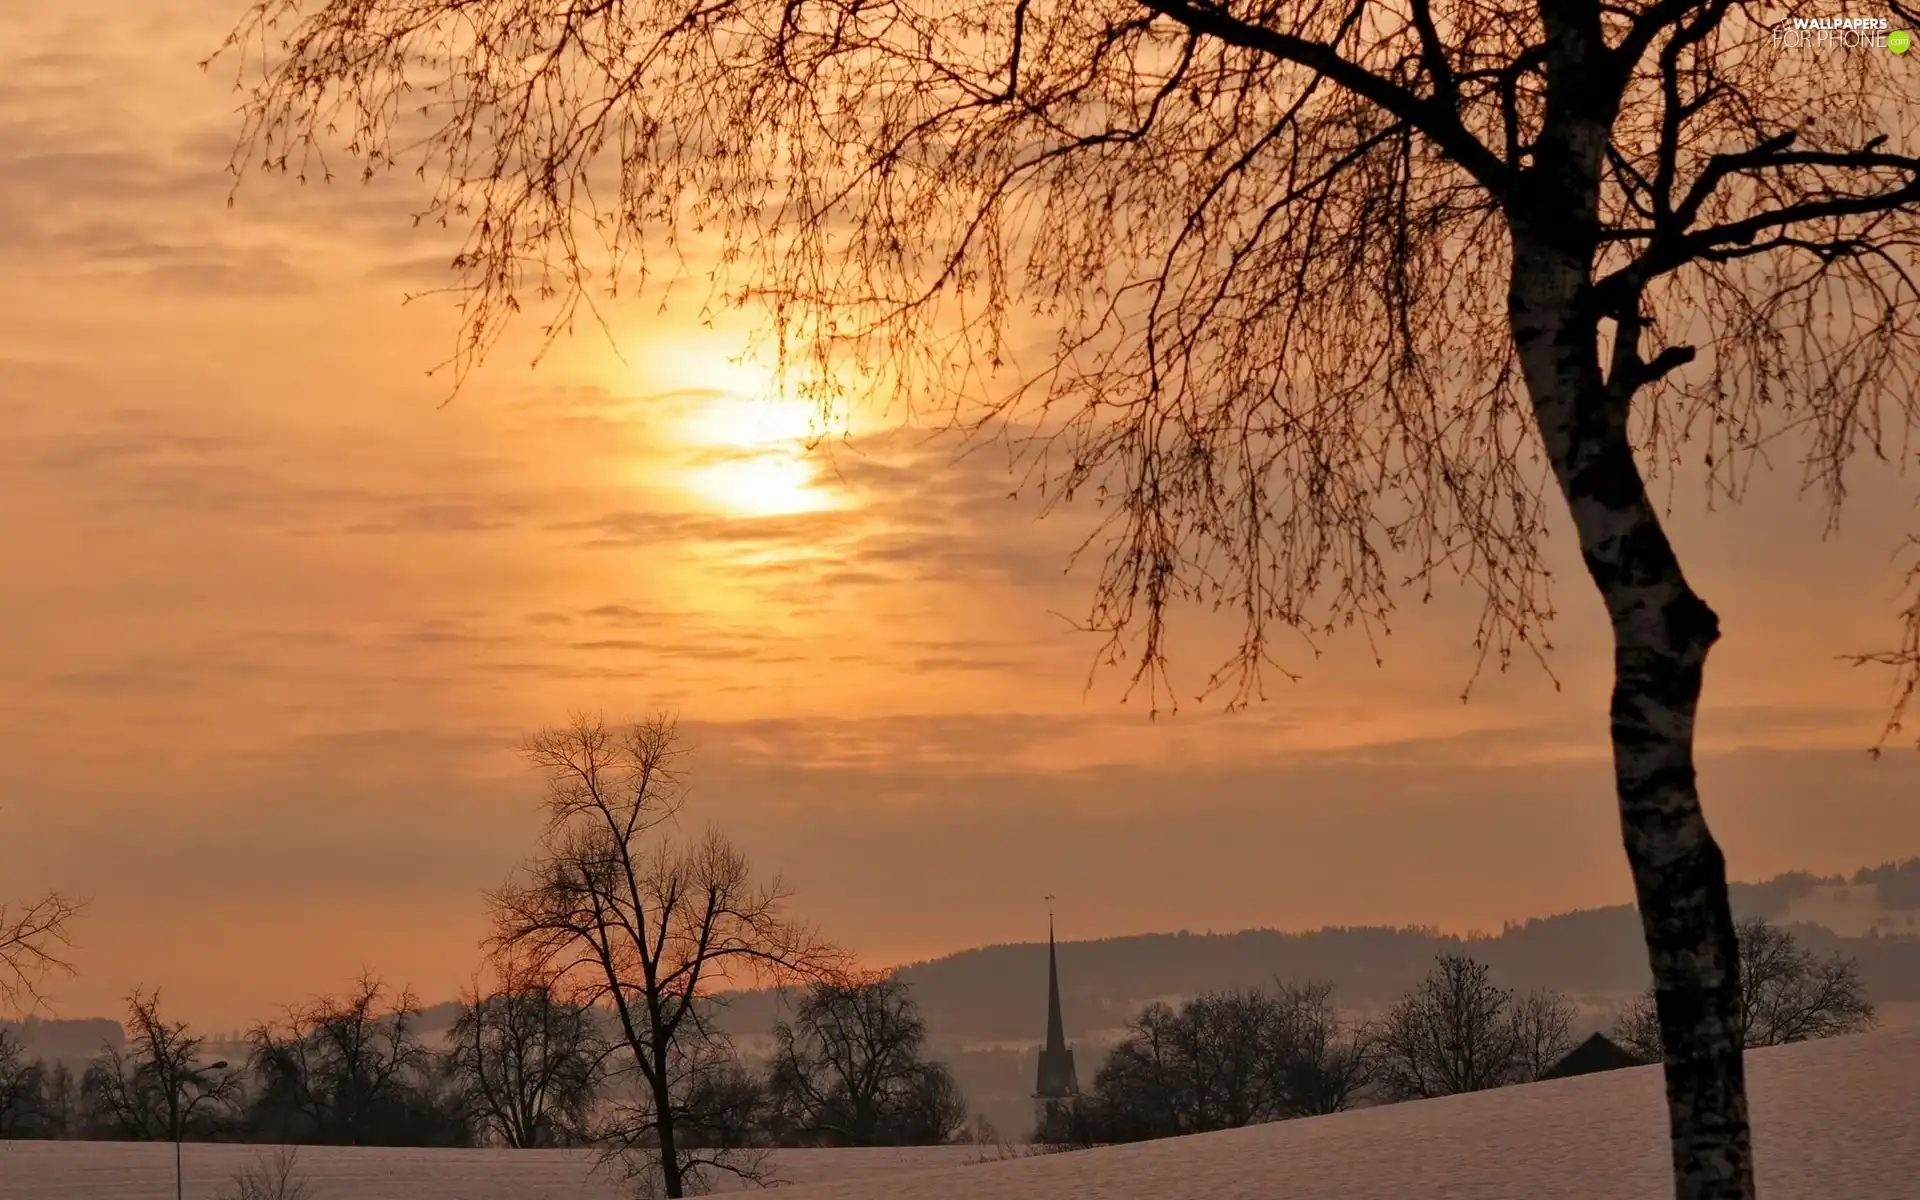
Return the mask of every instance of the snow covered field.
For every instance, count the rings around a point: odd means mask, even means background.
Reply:
[[[976,1164],[978,1148],[783,1152],[776,1160],[787,1200],[1445,1200],[1654,1200],[1669,1193],[1659,1072],[1643,1068],[1204,1136],[1100,1150]],[[1748,1058],[1762,1200],[1913,1200],[1920,1177],[1920,1031],[1903,1029],[1755,1052]],[[590,1181],[587,1158],[569,1153],[309,1149],[300,1152],[320,1200],[597,1200],[616,1195],[607,1184]],[[0,1143],[0,1198],[7,1200],[161,1200],[172,1195],[171,1146]],[[253,1148],[189,1145],[187,1196],[211,1200],[231,1173],[260,1153]]]
[[[300,1172],[312,1181],[312,1200],[626,1200],[613,1181],[593,1172],[593,1155],[579,1152],[301,1147],[297,1155]],[[0,1142],[0,1200],[174,1200],[174,1165],[172,1144]],[[771,1164],[776,1177],[794,1186],[828,1180],[854,1181],[968,1163],[994,1153],[991,1149],[967,1146],[869,1150],[782,1151]],[[214,1200],[228,1188],[234,1173],[272,1155],[270,1150],[247,1146],[187,1144],[183,1151],[184,1200]],[[721,1190],[738,1190],[738,1181],[722,1179]]]
[[[785,1200],[1217,1200],[1652,1200],[1670,1195],[1661,1076],[1656,1068],[1640,1068],[1209,1135],[921,1174],[902,1181],[841,1180],[795,1189]],[[1920,1031],[1899,1030],[1753,1052],[1748,1062],[1761,1200],[1915,1200],[1920,1186]]]

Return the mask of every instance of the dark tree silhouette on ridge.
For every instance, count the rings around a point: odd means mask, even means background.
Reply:
[[[1149,1139],[1215,1131],[1288,1118],[1330,1114],[1353,1106],[1372,1085],[1378,1061],[1373,1031],[1363,1023],[1344,1021],[1333,1006],[1331,984],[1278,982],[1275,987],[1214,991],[1195,996],[1176,1010],[1163,1002],[1150,1003],[1132,1022],[1095,1073],[1087,1096],[1058,1138],[1072,1144]]]
[[[1823,959],[1802,945],[1787,930],[1757,917],[1743,919],[1737,927],[1743,971],[1741,1035],[1744,1047],[1764,1047],[1861,1032],[1875,1026],[1875,1008],[1867,995],[1856,962],[1836,954]],[[1659,1026],[1652,994],[1637,996],[1615,1017],[1613,1039],[1645,1059],[1658,1058]]]
[[[462,1108],[442,1093],[441,1061],[421,1032],[419,1001],[409,988],[391,989],[379,977],[366,972],[341,996],[328,995],[289,1008],[281,1022],[260,1024],[251,1034],[250,1067],[259,1087],[253,1099],[251,1122],[282,1141],[345,1145],[466,1145],[470,1140]]]
[[[1784,435],[1798,438],[1812,487],[1837,509],[1854,455],[1900,456],[1920,413],[1913,249],[1920,196],[1908,63],[1886,53],[1782,53],[1743,0],[1311,0],[740,0],[579,4],[558,0],[258,0],[229,42],[247,91],[236,165],[324,175],[333,148],[367,172],[417,167],[433,190],[423,216],[465,232],[455,272],[466,318],[455,371],[464,372],[523,303],[544,302],[555,337],[607,279],[630,283],[686,245],[714,267],[715,300],[758,305],[797,386],[831,404],[889,394],[941,406],[978,437],[1004,435],[1050,503],[1091,495],[1109,519],[1091,547],[1105,558],[1089,621],[1159,700],[1171,612],[1187,601],[1238,611],[1246,634],[1214,682],[1244,701],[1278,660],[1273,635],[1385,629],[1397,594],[1454,575],[1485,596],[1476,645],[1495,664],[1542,651],[1551,605],[1541,547],[1556,496],[1612,628],[1616,661],[1610,727],[1622,832],[1656,988],[1678,1198],[1744,1200],[1753,1193],[1736,944],[1724,863],[1696,789],[1693,728],[1718,617],[1688,582],[1647,484],[1651,473],[1689,463],[1735,499],[1755,453]],[[1920,670],[1920,601],[1893,650],[1860,656],[1895,669],[1893,732]]]
[[[92,1135],[119,1139],[181,1141],[228,1113],[239,1092],[235,1073],[209,1071],[201,1060],[204,1040],[182,1022],[167,1021],[160,1011],[160,992],[137,990],[128,997],[127,1042],[124,1048],[105,1047],[84,1072],[79,1086],[84,1124]]]
[[[1380,1058],[1380,1083],[1391,1099],[1404,1100],[1439,1097],[1505,1086],[1523,1075],[1527,1057],[1529,1027],[1510,990],[1495,984],[1486,965],[1462,954],[1439,955],[1427,976],[1406,996],[1392,1006],[1377,1028],[1376,1044]]]
[[[780,878],[756,879],[744,854],[717,829],[689,837],[677,828],[685,796],[685,745],[674,720],[662,716],[614,728],[597,718],[577,716],[567,725],[541,730],[526,741],[525,758],[545,777],[547,828],[538,849],[517,875],[490,896],[493,952],[518,957],[581,1003],[607,1009],[613,1025],[615,1079],[630,1084],[631,1099],[599,1129],[603,1146],[641,1187],[656,1187],[675,1200],[720,1172],[760,1181],[763,1167],[741,1136],[753,1090],[726,1037],[711,1020],[720,992],[755,982],[795,983],[840,977],[846,958],[790,913],[790,895]]]
[[[799,1000],[791,1017],[774,1027],[774,1050],[767,1074],[767,1091],[776,1141],[807,1145],[844,1146],[928,1145],[952,1141],[966,1125],[967,1111],[948,1067],[925,1057],[927,1029],[908,987],[894,976],[814,983]]]
[[[496,985],[484,991],[477,981],[461,1000],[459,1013],[446,1039],[446,1063],[477,1126],[511,1148],[545,1148],[583,1144],[590,1140],[592,1111],[603,1081],[609,1048],[598,1027],[600,1015],[588,1005],[572,1001],[555,981],[509,957],[495,961]]]

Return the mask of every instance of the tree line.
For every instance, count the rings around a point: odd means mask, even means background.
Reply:
[[[1056,1145],[1092,1145],[1210,1132],[1282,1119],[1323,1115],[1363,1106],[1453,1095],[1543,1079],[1574,1049],[1578,1009],[1569,997],[1551,988],[1517,992],[1498,983],[1487,965],[1465,954],[1441,954],[1417,986],[1374,1018],[1358,1018],[1337,1009],[1331,984],[1280,982],[1271,987],[1208,992],[1175,1007],[1156,1002],[1137,1015],[1074,1106],[1044,1116],[1035,1140]],[[1736,929],[1744,969],[1741,1033],[1748,1049],[1864,1031],[1876,1020],[1855,963],[1839,956],[1820,956],[1761,918],[1750,918]],[[1614,1043],[1644,1064],[1662,1061],[1661,1029],[1650,991],[1620,1007],[1610,1029]]]
[[[639,1135],[632,1108],[643,1100],[621,1078],[618,1035],[607,1012],[561,995],[550,982],[521,977],[463,999],[453,1027],[437,1038],[422,1031],[415,997],[366,975],[343,997],[323,997],[251,1032],[244,1061],[214,1063],[206,1038],[163,1014],[158,992],[138,992],[129,999],[125,1046],[106,1046],[77,1074],[66,1063],[29,1059],[19,1036],[0,1029],[0,1138],[159,1141],[234,1141],[297,1145],[550,1148],[587,1147]],[[682,1145],[697,1149],[938,1144],[955,1140],[967,1123],[967,1108],[944,1065],[924,1058],[926,1029],[908,990],[891,976],[814,984],[772,1034],[773,1054],[752,1067],[730,1047],[701,1056],[676,1099]]]
[[[126,1046],[105,1048],[77,1077],[66,1065],[27,1060],[18,1037],[0,1030],[0,1138],[253,1141],[280,1144],[550,1148],[637,1144],[658,1151],[644,1092],[622,1076],[617,1020],[524,968],[462,998],[453,1026],[437,1039],[422,1032],[414,996],[364,976],[343,998],[323,997],[251,1032],[243,1064],[210,1068],[206,1040],[162,1015],[158,993],[138,993],[129,1000]],[[1296,983],[1205,993],[1179,1005],[1150,1004],[1106,1057],[1077,1107],[1034,1134],[1041,1143],[1090,1145],[1183,1135],[1539,1080],[1571,1050],[1578,1012],[1568,997],[1546,988],[1516,994],[1471,956],[1447,954],[1409,994],[1371,1020],[1341,1013],[1328,983]],[[756,1152],[779,1147],[934,1145],[981,1135],[946,1065],[927,1059],[927,1027],[905,981],[885,975],[814,982],[771,1032],[771,1053],[752,1065],[724,1038],[683,1054],[675,1105],[683,1164],[708,1158],[751,1173]],[[1787,932],[1754,918],[1739,929],[1747,981],[1745,1044],[1774,1045],[1858,1031],[1874,1020],[1853,964],[1802,949]],[[1643,996],[1616,1016],[1613,1039],[1644,1061],[1658,1061],[1658,1026]]]
[[[744,855],[719,831],[682,828],[684,743],[664,717],[617,728],[582,717],[528,740],[525,756],[545,776],[547,825],[536,851],[488,900],[492,923],[481,970],[443,1035],[430,1035],[415,995],[371,975],[254,1027],[234,1061],[211,1061],[219,1047],[163,1011],[158,990],[129,996],[124,1046],[107,1045],[81,1070],[28,1058],[22,1039],[0,1026],[0,1138],[251,1141],[287,1145],[593,1147],[638,1185],[672,1198],[702,1189],[721,1172],[764,1183],[772,1148],[922,1145],[998,1136],[974,1121],[948,1066],[928,1057],[928,1024],[902,976],[855,972],[849,958],[792,915],[784,884],[755,877]],[[1153,1003],[1135,1017],[1076,1105],[1033,1132],[1042,1143],[1088,1144],[1161,1138],[1537,1080],[1569,1051],[1578,1010],[1562,993],[1500,987],[1488,966],[1464,954],[1442,954],[1416,986],[1380,1015],[1360,1020],[1336,1006],[1332,984],[1310,982],[1204,993],[1176,1007]],[[1856,1031],[1874,1020],[1854,962],[1805,950],[1785,931],[1753,919],[1739,926],[1745,1045],[1766,1045]],[[749,982],[773,983],[788,999],[763,1054],[751,1061],[717,1019],[731,992]],[[1661,1025],[1649,995],[1620,1012],[1615,1038],[1650,1062],[1662,1056]]]

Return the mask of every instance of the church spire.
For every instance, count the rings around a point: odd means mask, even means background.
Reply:
[[[1067,1053],[1060,997],[1053,917],[1050,905],[1049,918],[1048,964],[1048,1005],[1046,1053],[1050,1055],[1059,1055]]]
[[[1039,1057],[1036,1098],[1042,1100],[1061,1100],[1078,1094],[1076,1073],[1071,1049],[1066,1043],[1059,989],[1057,958],[1052,907],[1053,896],[1049,895],[1048,984],[1048,1003],[1046,1041]]]

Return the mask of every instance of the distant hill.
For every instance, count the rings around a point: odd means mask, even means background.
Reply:
[[[1117,1028],[1155,998],[1177,999],[1209,990],[1259,985],[1277,978],[1332,981],[1340,1003],[1364,1009],[1387,1004],[1408,990],[1440,952],[1465,951],[1487,962],[1507,985],[1523,988],[1550,986],[1600,1004],[1646,985],[1645,948],[1635,909],[1622,905],[1509,923],[1499,934],[1463,937],[1421,928],[1347,927],[1295,933],[1263,929],[1224,934],[1156,933],[1059,944],[1064,1016],[1072,1037]],[[1860,870],[1849,877],[1790,872],[1768,881],[1730,885],[1734,911],[1789,925],[1812,949],[1855,957],[1876,1000],[1920,1000],[1920,857]],[[1004,1043],[1016,1055],[1039,1037],[1044,1002],[1045,944],[1036,942],[982,947],[902,967],[937,1041],[981,1045]],[[36,1053],[81,1061],[124,1035],[114,1020],[33,1020],[16,1026]],[[783,1014],[779,995],[767,990],[731,994],[721,1024],[739,1035],[764,1034]],[[421,1029],[438,1034],[451,1024],[458,1007],[450,1001],[427,1007]]]
[[[100,1053],[104,1046],[122,1047],[125,1042],[124,1029],[118,1021],[102,1018],[72,1019],[47,1019],[29,1017],[22,1021],[0,1021],[0,1030],[6,1030],[18,1036],[30,1055],[50,1061],[64,1062],[77,1069]]]
[[[1411,987],[1441,952],[1467,952],[1488,963],[1507,986],[1553,987],[1598,1004],[1636,992],[1649,982],[1637,912],[1620,905],[1510,923],[1497,935],[1463,937],[1421,928],[1352,927],[1303,932],[1252,930],[1226,934],[1159,933],[1059,944],[1063,1012],[1070,1031],[1078,1035],[1121,1026],[1149,1001],[1286,979],[1331,981],[1342,1004],[1364,1009],[1388,1004]],[[1811,949],[1856,957],[1871,993],[1879,1000],[1920,1000],[1920,857],[1859,871],[1850,878],[1793,872],[1759,883],[1733,883],[1729,890],[1737,916],[1759,916],[1790,926]],[[936,1039],[967,1043],[1032,1042],[1044,1015],[1045,944],[1025,943],[983,947],[899,968],[898,976],[910,983]],[[723,1023],[739,1033],[763,1032],[780,1018],[779,996],[769,990],[732,995]]]
[[[1368,1010],[1386,1005],[1411,988],[1439,953],[1464,951],[1488,963],[1508,987],[1555,987],[1587,1003],[1587,1028],[1603,1024],[1605,1007],[1647,985],[1644,943],[1635,909],[1622,905],[1509,923],[1499,934],[1462,937],[1421,928],[1352,927],[1292,933],[1268,929],[1225,934],[1157,933],[1059,944],[1064,1017],[1084,1084],[1104,1057],[1104,1042],[1152,999],[1178,1000],[1208,990],[1261,985],[1276,979],[1330,981],[1342,1006]],[[949,1063],[972,1108],[1009,1135],[1022,1136],[1031,1122],[1031,1094],[1044,1019],[1045,943],[1023,943],[977,948],[900,968],[927,1018],[936,1053]],[[1736,915],[1760,916],[1787,926],[1812,950],[1857,958],[1871,995],[1878,1001],[1920,1000],[1920,857],[1858,871],[1849,877],[1791,872],[1763,882],[1730,885]],[[115,1020],[34,1020],[17,1026],[32,1053],[80,1066],[106,1043],[121,1044],[124,1034]],[[764,990],[731,994],[719,1021],[753,1057],[784,1012],[781,995]],[[425,1008],[418,1025],[431,1039],[443,1035],[458,1013],[458,1005],[449,1001]],[[247,1048],[212,1037],[208,1051],[235,1056]]]
[[[1176,1000],[1209,990],[1260,985],[1278,978],[1331,981],[1341,1006],[1360,1009],[1381,1008],[1409,990],[1440,952],[1466,952],[1488,963],[1508,987],[1555,987],[1586,1003],[1582,1031],[1607,1024],[1606,1008],[1649,983],[1638,914],[1622,905],[1509,923],[1498,935],[1459,937],[1421,928],[1336,928],[1307,932],[1252,930],[1228,934],[1161,933],[1059,944],[1063,1013],[1083,1082],[1093,1077],[1113,1033],[1152,999]],[[971,1106],[1005,1132],[1027,1130],[1044,1015],[1045,943],[981,947],[901,968],[927,1018],[937,1053],[949,1063]],[[1734,883],[1729,890],[1737,916],[1761,916],[1787,926],[1812,950],[1855,957],[1873,997],[1881,1001],[1920,999],[1920,858],[1856,872],[1851,878],[1793,872],[1762,883]],[[782,1017],[779,995],[763,991],[734,994],[720,1022],[738,1035],[761,1034]]]

